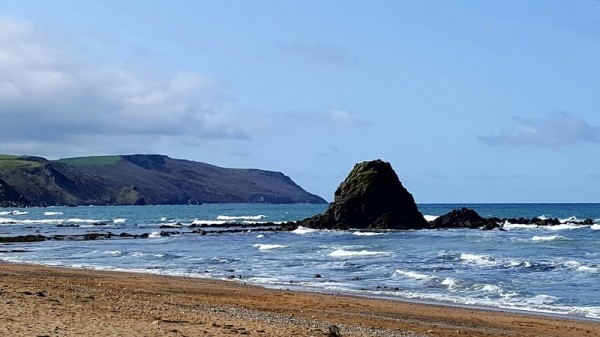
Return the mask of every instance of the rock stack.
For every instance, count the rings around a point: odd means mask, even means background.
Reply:
[[[390,164],[381,160],[374,160],[356,164],[348,176],[336,190],[334,200],[325,213],[303,220],[297,223],[301,226],[319,229],[395,229],[399,230],[428,228],[430,226],[418,209],[412,196],[403,186]]]

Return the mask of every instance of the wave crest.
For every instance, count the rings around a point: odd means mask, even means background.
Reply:
[[[329,256],[332,257],[344,258],[359,257],[370,257],[387,256],[391,256],[392,254],[391,252],[377,251],[359,250],[361,251],[351,251],[343,249],[336,249],[336,250],[330,253]]]
[[[551,241],[555,241],[566,240],[567,238],[563,236],[559,235],[552,235],[550,236],[534,236],[532,237],[532,241],[544,242]]]
[[[287,248],[287,246],[278,244],[256,244],[252,246],[262,251],[269,250],[284,248]]]
[[[251,215],[253,216],[248,215],[236,216],[218,215],[216,220],[226,221],[245,220],[261,220],[266,218],[268,216],[264,215]]]

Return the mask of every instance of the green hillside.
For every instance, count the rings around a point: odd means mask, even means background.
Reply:
[[[174,159],[161,155],[132,155],[67,158],[53,161],[38,157],[6,155],[0,155],[0,179],[33,205],[45,206],[50,205],[122,205],[167,204],[230,203],[325,203],[323,199],[307,192],[282,173],[252,169],[235,169],[223,168],[204,163]]]

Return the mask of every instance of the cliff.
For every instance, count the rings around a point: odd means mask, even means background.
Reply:
[[[49,160],[40,157],[0,155],[0,203],[17,201],[34,206],[67,205],[124,205],[169,204],[230,203],[326,203],[324,199],[307,192],[282,173],[253,169],[239,169],[223,168],[205,163],[175,159],[162,155],[128,155],[72,158],[57,160]]]

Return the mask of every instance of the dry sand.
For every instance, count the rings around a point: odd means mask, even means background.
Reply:
[[[329,336],[329,326],[339,326],[340,336],[600,336],[600,322],[493,311],[346,296],[265,289],[240,283],[191,278],[46,267],[0,263],[0,336],[222,336],[237,335],[260,336]]]

